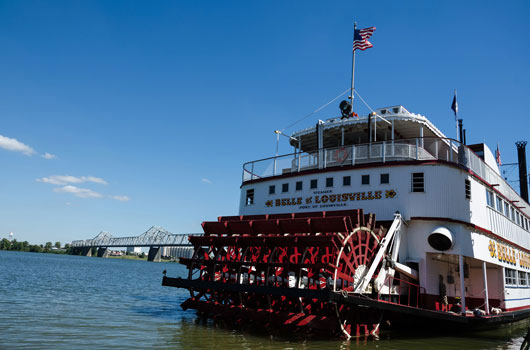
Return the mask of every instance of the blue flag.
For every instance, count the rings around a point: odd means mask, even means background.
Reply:
[[[451,108],[454,112],[455,116],[455,120],[457,119],[458,109],[457,98],[457,94],[455,89],[454,96],[454,98],[452,103]]]

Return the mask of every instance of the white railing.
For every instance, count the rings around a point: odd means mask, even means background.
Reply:
[[[502,177],[466,146],[457,141],[447,138],[417,138],[391,141],[386,141],[323,149],[318,151],[295,153],[248,162],[243,165],[243,182],[285,174],[303,172],[308,170],[361,164],[415,160],[421,161],[430,160],[438,160],[456,164],[471,170],[477,175],[493,186],[512,202],[524,206],[524,202],[519,195]],[[526,215],[530,217],[530,208],[520,208]]]

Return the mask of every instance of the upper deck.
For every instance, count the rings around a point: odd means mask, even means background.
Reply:
[[[490,150],[484,145],[479,145],[482,150],[480,156],[467,146],[455,140],[445,137],[426,117],[408,112],[403,106],[397,106],[378,110],[379,117],[352,119],[331,118],[324,122],[320,121],[316,126],[296,132],[291,135],[291,145],[296,147],[294,153],[248,162],[243,165],[242,183],[246,184],[273,177],[302,175],[308,172],[323,171],[349,167],[411,162],[438,162],[459,167],[472,173],[526,215],[530,218],[530,207],[502,177]],[[472,148],[477,149],[476,145]]]

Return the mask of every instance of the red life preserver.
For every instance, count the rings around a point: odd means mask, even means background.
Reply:
[[[346,160],[349,154],[347,150],[343,147],[341,147],[336,150],[334,154],[334,157],[337,161],[338,162],[342,163],[343,162]]]

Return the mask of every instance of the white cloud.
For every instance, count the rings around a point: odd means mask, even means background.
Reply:
[[[103,197],[103,195],[97,192],[85,188],[81,188],[71,185],[67,185],[62,187],[56,188],[54,188],[54,191],[60,193],[70,193],[78,197],[83,198],[99,198]]]
[[[55,185],[66,185],[70,183],[78,184],[80,183],[89,182],[106,185],[108,183],[104,179],[96,177],[90,176],[84,176],[78,177],[67,175],[52,175],[52,176],[40,178],[36,179],[36,181],[45,183],[49,183]]]
[[[125,202],[130,200],[131,199],[127,196],[124,196],[117,195],[113,196],[110,196],[110,198],[120,201],[121,201]]]
[[[35,153],[35,151],[29,146],[13,138],[11,138],[0,135],[0,148],[2,148],[11,151],[21,152],[26,155],[31,155]]]
[[[46,159],[53,159],[57,158],[57,156],[53,154],[51,154],[47,152],[43,154],[42,157]]]
[[[201,181],[208,184],[212,184],[212,181],[206,178],[202,178],[202,180]]]

